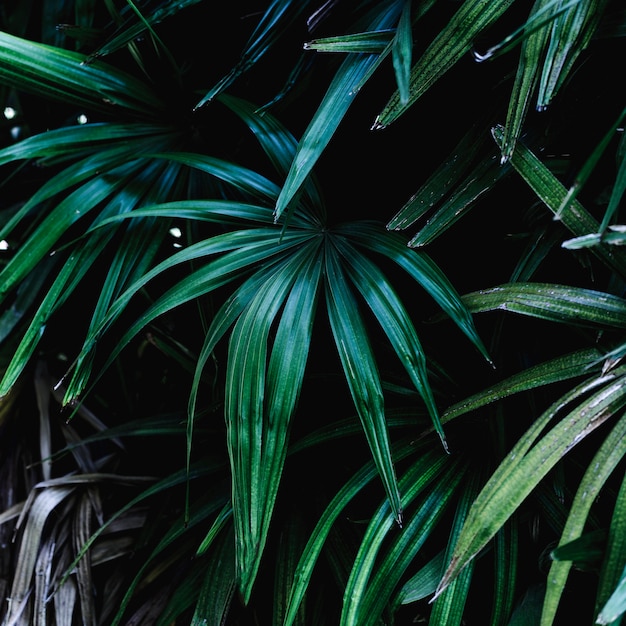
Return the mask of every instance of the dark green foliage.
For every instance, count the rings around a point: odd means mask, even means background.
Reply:
[[[1,565],[3,624],[335,624],[348,625],[564,624],[572,610],[583,623],[617,623],[624,610],[624,482],[626,271],[620,210],[626,182],[622,126],[626,110],[619,79],[604,70],[623,59],[625,14],[612,0],[513,0],[313,2],[289,0],[262,2],[44,0],[40,3],[5,2],[0,9],[0,95],[5,113],[0,124],[0,350],[3,374],[0,384],[2,538],[16,537]]]

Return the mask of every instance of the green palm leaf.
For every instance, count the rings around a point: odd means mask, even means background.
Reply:
[[[164,107],[162,102],[150,88],[135,77],[109,65],[99,62],[86,65],[84,55],[59,48],[26,40],[0,31],[0,80],[3,84],[47,98],[67,103],[108,115],[123,111],[132,116],[152,116]]]
[[[236,556],[239,587],[245,602],[249,599],[265,543],[287,448],[289,425],[299,395],[308,354],[317,288],[321,267],[316,248],[308,246],[268,275],[265,271],[265,279],[257,292],[239,317],[231,334],[228,353],[225,413],[228,426],[228,443],[232,470],[233,492],[233,509],[237,544]],[[284,309],[268,361],[269,332],[283,304]]]
[[[402,516],[399,493],[388,438],[385,419],[383,394],[379,375],[364,323],[359,312],[359,308],[339,262],[335,251],[327,249],[325,257],[326,292],[327,311],[335,342],[347,382],[374,459],[379,471],[393,511],[400,524]]]
[[[619,490],[615,499],[615,504],[611,520],[606,547],[606,553],[601,570],[596,600],[596,611],[600,613],[597,620],[600,624],[612,622],[611,615],[616,615],[619,611],[615,604],[607,610],[606,606],[612,595],[612,602],[618,600],[620,593],[616,593],[619,588],[624,591],[624,573],[623,566],[626,561],[626,475],[622,480]],[[621,597],[623,606],[624,592]]]
[[[273,0],[263,15],[249,39],[237,65],[210,90],[204,96],[194,107],[198,109],[223,91],[238,78],[261,59],[274,45],[282,33],[292,27],[298,17],[309,8],[310,0]]]
[[[408,99],[403,99],[398,90],[393,94],[374,122],[374,129],[383,129],[397,119],[421,97],[428,89],[469,51],[477,37],[497,20],[512,4],[514,0],[465,0],[443,30],[441,30],[430,45],[413,66],[410,78]]]
[[[509,168],[500,166],[493,156],[483,159],[467,177],[461,181],[459,186],[436,212],[432,215],[421,229],[407,244],[411,247],[422,247],[433,241],[437,237],[465,215],[483,195],[491,191],[494,186],[509,173]]]
[[[465,295],[463,301],[471,312],[482,312],[500,309],[546,320],[582,326],[624,328],[626,324],[626,299],[607,293],[593,290],[543,283],[511,283]]]
[[[277,221],[289,205],[311,172],[315,164],[328,144],[351,105],[363,82],[380,61],[379,55],[369,54],[363,56],[357,55],[348,56],[337,71],[322,102],[300,140],[296,154],[275,206],[275,214]],[[390,2],[389,7],[380,11],[369,26],[372,31],[383,30],[393,25],[397,19],[403,2]]]
[[[400,536],[384,554],[379,562],[377,558],[385,539],[389,535],[394,523],[394,516],[387,503],[383,504],[371,518],[354,561],[354,565],[344,591],[344,602],[340,625],[345,626],[376,622],[381,616],[403,574],[433,530],[436,523],[445,510],[463,475],[457,461],[449,462],[449,458],[442,456],[434,461],[427,464],[423,459],[414,463],[402,477],[400,484],[403,495],[403,509],[408,508],[420,494],[430,487],[422,502],[418,504],[416,512],[407,519],[407,523]]]
[[[501,152],[501,161],[505,162],[510,158],[521,133],[522,128],[539,82],[543,62],[547,62],[545,54],[549,39],[551,22],[557,19],[565,11],[579,4],[578,0],[564,4],[557,0],[537,0],[526,23],[525,28],[528,32],[522,42],[520,57],[508,107]]]
[[[124,8],[128,11],[123,11],[118,20],[119,24],[112,35],[108,37],[107,42],[101,45],[89,55],[87,62],[92,63],[94,59],[108,55],[125,46],[133,44],[146,30],[152,30],[153,26],[157,25],[190,6],[197,4],[200,0],[169,0],[158,3],[156,7],[148,10],[138,19],[137,12],[131,10],[130,3]]]
[[[454,553],[440,582],[438,594],[447,586],[491,539],[551,469],[576,445],[605,422],[621,412],[626,404],[623,386],[626,381],[623,368],[609,375],[592,379],[583,383],[561,398],[542,414],[519,440],[491,477],[477,498],[456,545]],[[572,402],[579,403],[543,436],[539,438],[548,424]]]
[[[626,569],[625,567],[620,580],[614,592],[604,606],[596,621],[597,624],[607,625],[618,623],[620,619],[626,611]]]
[[[118,171],[118,176],[92,178],[72,192],[50,211],[46,218],[42,222],[36,232],[37,236],[29,239],[27,243],[20,247],[15,255],[2,270],[3,283],[0,289],[0,300],[32,270],[36,263],[53,250],[55,245],[71,226],[105,200],[125,187],[140,168],[141,162],[136,162]]]
[[[101,152],[103,147],[110,149],[114,147],[119,148],[118,140],[129,141],[136,138],[141,138],[143,142],[146,138],[169,133],[167,127],[160,125],[137,122],[133,123],[102,122],[72,126],[66,126],[35,135],[3,148],[0,152],[0,165],[24,159],[37,159],[40,165],[63,162],[68,159],[73,159],[85,152],[92,153],[96,151]],[[126,146],[129,153],[134,152],[137,146]],[[148,149],[154,151],[155,147],[148,146]],[[176,132],[172,128],[169,132]]]
[[[298,563],[294,577],[294,583],[291,588],[284,621],[284,626],[292,626],[304,597],[312,575],[314,567],[321,553],[333,525],[347,505],[370,483],[378,476],[378,470],[373,460],[363,466],[340,488],[327,505],[320,518],[311,533]],[[394,446],[394,456],[399,462],[411,454],[422,452],[421,460],[424,468],[439,467],[446,458],[432,449],[421,449],[420,443],[415,447],[409,442],[403,441]]]
[[[345,259],[347,274],[359,290],[386,334],[417,390],[422,397],[437,431],[446,449],[445,437],[439,421],[438,412],[432,392],[429,384],[425,356],[414,327],[401,301],[394,292],[385,276],[376,265],[371,262],[352,246],[338,237],[333,239],[335,245]]]
[[[288,173],[296,151],[298,143],[291,133],[273,116],[266,111],[259,113],[257,108],[247,101],[226,94],[222,94],[216,98],[239,116],[253,133],[278,174],[283,177]],[[303,215],[313,224],[320,224],[325,223],[325,216],[321,191],[315,177],[312,175],[307,178],[303,186],[304,197],[300,200],[309,210]]]
[[[626,454],[626,416],[623,415],[599,447],[581,480],[578,489],[570,507],[570,512],[559,542],[559,546],[566,544],[580,537],[583,531],[592,505],[611,474],[623,459]],[[553,623],[571,565],[571,561],[554,560],[548,573],[550,583],[547,587],[541,621],[541,626],[549,626]]]
[[[75,370],[66,390],[65,403],[73,402],[84,391],[89,375],[82,368],[82,363],[94,348],[99,338],[122,313],[139,290],[162,273],[182,263],[214,255],[222,255],[185,277],[153,303],[129,328],[109,355],[104,368],[108,367],[136,334],[158,317],[171,310],[204,295],[245,275],[256,265],[309,239],[308,233],[290,233],[282,238],[276,227],[266,229],[251,229],[218,235],[208,240],[199,242],[181,250],[157,265],[130,286],[112,303],[107,315],[101,322],[85,339],[83,347],[74,364]]]
[[[509,160],[511,164],[530,186],[540,199],[554,215],[576,237],[599,232],[599,222],[575,199],[568,199],[568,192],[565,187],[556,177],[537,157],[532,151],[521,142],[517,142]],[[610,267],[615,269],[622,275],[626,275],[626,258],[623,252],[615,247],[602,244],[591,248],[592,252]],[[503,149],[504,135],[502,127],[493,127],[492,133],[497,144]]]
[[[449,202],[450,190],[468,185],[463,181],[481,153],[482,148],[486,146],[488,139],[480,125],[474,125],[460,140],[446,159],[429,177],[426,181],[387,224],[387,230],[404,230],[412,225],[425,215],[438,204]]]
[[[430,626],[457,626],[461,624],[470,584],[472,580],[473,570],[471,563],[432,604],[432,610],[429,621]],[[477,467],[467,479],[459,498],[452,526],[444,564],[451,558],[453,549],[474,500],[478,493],[484,479],[481,471]],[[467,471],[465,467],[461,470]]]
[[[543,65],[541,79],[538,86],[537,108],[541,110],[548,106],[563,84],[577,59],[587,46],[599,24],[607,4],[607,0],[580,0],[556,16],[551,26],[550,42],[546,52],[546,58]]]
[[[336,228],[337,233],[344,235],[357,244],[390,260],[400,267],[420,285],[435,301],[475,346],[488,362],[492,363],[486,349],[476,330],[471,314],[458,293],[445,275],[429,256],[423,252],[417,252],[407,247],[403,239],[390,232],[381,237],[380,227],[374,222],[361,221],[354,223],[347,223]]]
[[[446,423],[459,416],[510,396],[519,393],[557,382],[583,376],[587,377],[600,372],[602,355],[597,349],[593,348],[574,352],[531,367],[457,403],[445,410],[441,417],[442,423]]]

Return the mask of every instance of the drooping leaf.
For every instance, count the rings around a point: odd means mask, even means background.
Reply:
[[[578,4],[578,0],[565,4],[559,0],[536,0],[524,28],[527,32],[522,42],[519,62],[517,68],[508,107],[501,148],[501,162],[505,164],[509,160],[522,131],[527,114],[536,96],[541,72],[545,59],[546,50],[549,40],[551,24],[561,13],[574,5]]]
[[[191,624],[191,626],[207,626],[212,625],[217,626],[224,623],[231,605],[236,586],[236,580],[234,546],[232,527],[220,536],[215,556],[209,560],[205,572],[204,580],[199,594]]]
[[[327,250],[325,257],[326,291],[327,311],[336,346],[348,385],[374,459],[379,471],[388,497],[396,518],[400,523],[402,515],[393,461],[390,450],[385,419],[383,394],[379,375],[368,338],[367,330],[360,314],[358,305],[352,293],[334,250]]]
[[[487,139],[483,130],[480,126],[474,125],[460,140],[446,159],[428,178],[425,182],[388,223],[387,230],[404,230],[415,223],[449,195],[451,190],[462,184],[463,177],[470,171]]]
[[[450,281],[430,257],[423,252],[417,252],[407,247],[402,239],[393,233],[389,233],[385,236],[381,236],[380,226],[376,222],[362,221],[353,223],[348,223],[337,227],[337,232],[345,235],[352,241],[366,249],[382,255],[392,261],[401,268],[419,284],[435,301],[466,336],[490,364],[491,362],[488,353],[476,330],[471,314],[464,304],[460,296]]]
[[[537,106],[539,110],[546,108],[558,92],[578,58],[586,48],[600,22],[607,4],[607,0],[581,0],[572,4],[564,11],[556,15],[551,27],[550,41],[547,50],[538,87]]]
[[[137,333],[155,319],[166,312],[204,295],[250,272],[255,263],[260,263],[308,239],[310,235],[306,233],[289,233],[282,237],[277,227],[266,229],[251,229],[225,233],[182,249],[157,265],[130,286],[112,304],[106,317],[86,338],[74,365],[75,370],[66,392],[65,402],[69,403],[84,391],[86,382],[80,364],[91,352],[99,338],[122,313],[136,294],[153,279],[162,273],[180,264],[204,257],[218,256],[213,262],[192,272],[164,294],[129,327],[110,354],[104,369],[111,363]]]
[[[401,103],[405,104],[410,98],[409,87],[413,43],[411,19],[411,2],[405,2],[398,24],[392,46],[392,59]]]
[[[459,626],[462,622],[470,584],[474,575],[471,563],[454,582],[438,597],[432,603],[432,609],[429,619],[430,626]],[[481,486],[484,479],[479,467],[470,467],[471,475],[467,476],[462,487],[462,491],[458,496],[458,501],[449,536],[445,559],[446,564],[450,557],[456,541],[467,516],[471,505]],[[467,468],[463,468],[463,473],[467,472]]]
[[[389,339],[415,387],[423,399],[429,414],[445,448],[447,447],[438,412],[428,378],[425,356],[415,329],[403,304],[393,291],[388,281],[378,267],[353,247],[339,238],[334,239],[335,244],[346,261],[348,275],[359,290]]]
[[[327,506],[311,533],[298,563],[286,610],[284,626],[292,626],[304,597],[315,566],[333,525],[346,506],[353,500],[363,488],[376,478],[378,471],[374,462],[370,461],[357,471],[337,492]],[[399,461],[417,450],[404,440],[394,448],[395,458]],[[435,457],[432,448],[423,450],[422,461],[425,467],[438,463],[437,458],[442,458],[438,452]]]
[[[268,275],[235,324],[229,341],[225,409],[229,435],[228,442],[232,471],[237,571],[240,591],[245,602],[249,600],[265,544],[287,448],[289,427],[301,386],[308,353],[320,265],[315,249],[308,247]],[[272,346],[268,335],[283,304],[284,308]]]
[[[577,377],[588,376],[598,373],[601,367],[600,362],[601,354],[597,349],[594,348],[567,354],[523,370],[518,374],[509,377],[497,384],[451,406],[442,413],[442,422],[445,423],[460,416],[507,397],[542,386]]]
[[[402,509],[408,509],[418,496],[426,491],[423,500],[417,504],[417,511],[406,520],[406,525],[388,550],[378,557],[384,542],[394,525],[394,516],[387,503],[378,508],[370,520],[364,535],[344,592],[344,601],[340,625],[353,626],[369,621],[375,624],[389,603],[396,586],[409,565],[433,530],[453,495],[463,474],[462,468],[442,455],[436,462],[428,465],[421,460],[414,463],[400,479],[400,488],[403,494]]]

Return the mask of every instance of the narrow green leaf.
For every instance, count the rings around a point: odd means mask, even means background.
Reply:
[[[463,302],[460,296],[442,271],[427,254],[410,249],[406,245],[403,239],[394,233],[384,233],[378,223],[374,222],[361,221],[345,224],[336,228],[336,232],[343,234],[350,240],[367,249],[380,254],[391,260],[409,274],[435,301],[469,339],[490,364],[491,362],[486,349],[475,328],[471,314]]]
[[[509,160],[511,164],[533,190],[539,198],[575,237],[599,232],[599,224],[576,199],[566,203],[568,192],[561,182],[548,169],[522,142],[517,142]],[[626,257],[623,252],[613,247],[598,245],[591,250],[610,267],[614,268],[622,275],[626,275]],[[501,127],[493,127],[492,133],[497,144],[503,149],[504,134]]]
[[[267,51],[272,49],[277,39],[284,30],[288,30],[310,5],[310,0],[273,0],[262,16],[247,43],[236,66],[225,76],[193,107],[198,109],[227,89],[230,85],[263,57]]]
[[[306,233],[287,233],[282,237],[276,227],[267,229],[251,229],[226,233],[184,248],[157,265],[130,286],[111,306],[106,317],[86,338],[74,365],[75,371],[66,391],[65,403],[73,401],[85,389],[80,364],[94,348],[97,341],[121,314],[135,295],[149,282],[164,272],[180,264],[204,257],[223,254],[210,263],[187,276],[159,298],[126,332],[111,352],[102,371],[106,369],[134,336],[154,319],[172,309],[212,291],[247,273],[255,265],[307,240],[311,236]]]
[[[609,477],[626,455],[626,414],[617,423],[599,447],[582,478],[570,508],[570,512],[559,542],[559,546],[567,544],[580,537],[583,531],[591,508],[593,504]],[[563,590],[565,586],[571,565],[571,561],[560,561],[554,560],[548,573],[548,582],[540,626],[550,626],[554,621]]]
[[[148,271],[168,234],[167,222],[150,217],[134,220],[128,224],[121,237],[117,248],[110,262],[108,271],[104,279],[90,322],[87,334],[95,332],[106,318],[110,305],[124,290]],[[147,166],[133,181],[132,188],[126,193],[119,193],[101,213],[101,217],[120,210],[128,212],[138,203],[166,195],[175,187],[179,172],[179,166],[156,161]],[[81,363],[84,380],[88,379],[91,371],[91,362],[86,358]],[[143,186],[150,190],[147,197],[136,196],[135,185]],[[95,231],[96,239],[100,233],[99,229]],[[108,229],[112,236],[116,229]]]
[[[225,623],[236,587],[234,542],[232,526],[220,537],[215,555],[208,562],[191,623],[191,626],[219,626]]]
[[[334,523],[350,501],[360,493],[363,488],[376,478],[378,470],[375,464],[372,460],[366,464],[360,469],[345,483],[328,504],[312,532],[309,535],[309,539],[301,556],[297,567],[287,606],[284,626],[292,626],[310,581],[314,567]],[[416,449],[410,442],[399,442],[394,449],[394,456],[399,461],[411,454],[422,453],[424,468],[440,462],[443,456],[434,452],[432,446],[421,450],[419,442]]]
[[[215,200],[179,200],[149,205],[118,215],[114,215],[100,220],[91,228],[94,230],[110,224],[130,219],[150,217],[171,218],[177,218],[181,220],[202,221],[224,224],[231,223],[240,226],[242,222],[273,224],[272,208],[238,201],[217,199]]]
[[[477,37],[488,28],[509,8],[514,0],[464,0],[460,7],[413,66],[410,79],[410,95],[407,101],[403,102],[398,89],[391,97],[374,122],[373,129],[383,129],[397,119],[425,93],[428,89],[469,51]]]
[[[120,178],[118,184],[123,184],[124,178],[116,168],[122,165],[129,171],[136,171],[141,167],[142,161],[128,158],[128,150],[141,149],[131,143],[123,146],[118,145],[110,149],[98,151],[77,162],[70,165],[57,174],[48,179],[23,205],[0,229],[0,237],[4,238],[13,231],[18,224],[28,215],[32,214],[34,208],[39,206],[58,195],[73,189],[75,190],[64,198],[47,214],[42,214],[50,220],[49,216],[54,210],[62,212],[58,205],[63,207],[72,202],[78,195],[78,189],[74,189],[81,184],[86,185],[91,183],[92,189],[104,188],[106,184],[110,184],[114,189],[115,181],[109,180],[105,174]],[[79,218],[82,213],[74,211],[75,219]]]
[[[89,148],[91,152],[95,151],[97,143],[100,151],[103,146],[112,147],[116,141],[140,138],[144,141],[146,137],[173,134],[175,130],[159,125],[139,123],[128,123],[102,122],[74,126],[66,126],[28,137],[18,142],[7,146],[0,150],[0,165],[24,159],[38,159],[40,164],[47,164],[50,160],[62,157],[73,158],[75,153]],[[129,148],[127,144],[127,160]]]
[[[459,416],[510,396],[542,386],[582,376],[587,376],[598,373],[601,367],[598,362],[602,355],[596,348],[578,351],[545,362],[526,369],[518,374],[514,375],[487,389],[471,396],[449,407],[442,415],[442,423],[446,423]]]
[[[609,598],[615,590],[623,573],[623,569],[626,562],[626,476],[624,476],[618,493],[615,499],[615,504],[610,524],[603,563],[601,568],[596,601],[596,612],[600,611],[605,605]],[[606,618],[606,613],[602,618]]]
[[[521,134],[523,125],[535,94],[550,32],[550,23],[564,9],[560,0],[537,0],[525,25],[529,31],[522,43],[520,57],[508,106],[505,127],[503,133],[501,151],[501,163],[509,160]],[[538,29],[536,23],[540,18],[542,24]],[[579,0],[574,0],[573,4],[577,4]]]
[[[566,79],[578,58],[586,48],[601,20],[608,0],[579,0],[565,11],[560,13],[552,23],[550,40],[542,70],[541,78],[538,87],[538,109],[542,110],[548,106]]]
[[[344,53],[382,53],[394,39],[395,32],[392,28],[386,30],[382,30],[328,37],[310,40],[304,44],[304,49],[319,52]]]
[[[624,108],[610,128],[585,162],[576,176],[574,183],[571,185],[563,202],[557,213],[559,215],[568,208],[590,176],[596,167],[600,159],[620,128],[626,115],[626,108]],[[626,187],[624,164],[625,160],[623,150],[619,160],[618,174],[605,215],[602,221],[601,234],[609,224],[613,216]]]
[[[586,532],[577,537],[565,543],[560,543],[557,548],[553,549],[550,554],[552,561],[567,561],[571,562],[579,569],[584,570],[595,569],[603,557],[607,533],[604,527]]]
[[[87,62],[91,63],[94,59],[108,55],[134,42],[143,32],[177,14],[188,7],[196,4],[201,0],[168,0],[160,3],[152,10],[146,9],[145,15],[138,19],[137,13],[130,11],[128,15],[118,26],[115,31],[108,39],[106,43],[101,45],[89,55]]]
[[[30,239],[19,248],[16,253],[2,270],[2,287],[0,287],[0,300],[6,297],[10,292],[37,264],[42,258],[54,251],[54,246],[69,227],[97,207],[99,203],[124,187],[135,173],[139,164],[135,163],[134,167],[130,164],[121,172],[117,172],[120,176],[100,177],[88,181],[70,194],[51,210]]]
[[[266,154],[280,175],[284,177],[289,169],[297,148],[297,141],[289,131],[273,116],[266,111],[260,112],[250,103],[226,94],[222,94],[217,98],[240,117],[247,125],[254,134]],[[321,191],[314,177],[310,176],[304,184],[303,191],[307,202],[312,208],[311,214],[305,213],[301,210],[295,210],[294,219],[303,219],[311,225],[321,225],[325,220]]]
[[[327,310],[335,342],[343,368],[345,377],[365,433],[372,454],[381,476],[384,487],[397,520],[400,522],[402,517],[399,494],[392,457],[390,451],[385,419],[383,394],[379,375],[369,342],[366,327],[359,312],[359,308],[339,262],[336,251],[326,247],[326,290]]]
[[[236,534],[239,587],[245,603],[250,596],[265,543],[285,457],[290,420],[299,395],[306,363],[320,267],[319,261],[311,263],[316,251],[306,247],[301,254],[295,256],[278,271],[267,277],[236,323],[229,342],[225,411],[229,429],[228,441],[233,480],[233,508]],[[267,365],[268,335],[284,302],[284,310]],[[302,275],[303,266],[309,269]]]
[[[6,395],[17,381],[29,363],[38,346],[51,315],[57,310],[85,276],[91,267],[95,258],[100,254],[112,237],[113,233],[103,233],[100,237],[90,239],[84,246],[80,246],[69,260],[63,266],[46,292],[32,318],[29,325],[4,372],[0,384],[0,397]]]
[[[417,511],[408,518],[406,526],[379,561],[378,557],[385,540],[390,534],[394,526],[394,514],[387,502],[383,503],[372,516],[364,535],[344,592],[344,601],[340,624],[344,626],[353,626],[364,623],[376,623],[388,603],[395,588],[408,566],[431,533],[437,521],[443,513],[463,474],[457,461],[443,455],[434,462],[417,461],[401,476],[400,485],[403,510],[408,509],[418,496],[426,491],[424,499]]]
[[[421,229],[408,243],[408,247],[423,247],[432,241],[464,216],[475,204],[480,197],[491,191],[496,184],[509,173],[509,168],[500,166],[496,159],[496,155],[481,160],[479,164],[451,195],[439,209],[432,215]]]
[[[429,626],[457,626],[462,623],[464,611],[473,574],[473,568],[471,563],[451,584],[445,591],[432,602],[432,609],[429,620]],[[451,558],[454,546],[467,517],[470,508],[484,481],[483,473],[480,468],[470,468],[471,474],[464,483],[462,492],[458,496],[458,501],[446,551],[445,563]],[[467,471],[467,467],[462,469]]]
[[[623,375],[617,377],[613,376],[598,378],[594,385],[604,384],[594,394],[584,399],[535,444],[536,440],[547,424],[561,410],[566,400],[577,398],[583,390],[593,385],[586,383],[567,395],[543,413],[513,448],[494,473],[477,498],[457,543],[454,554],[440,583],[438,594],[442,592],[447,586],[491,539],[537,485],[562,457],[589,434],[622,409],[626,403],[626,397],[623,391],[624,380]]]
[[[446,197],[452,189],[457,188],[464,175],[469,171],[481,147],[486,145],[486,138],[482,128],[475,125],[464,135],[447,158],[429,177],[426,181],[389,222],[387,226],[387,230],[403,230],[412,225]]]
[[[273,611],[273,618],[271,623],[279,626],[284,623],[285,613],[290,591],[294,583],[294,573],[301,553],[307,539],[306,522],[301,513],[297,513],[294,517],[289,519],[281,531],[275,567],[275,575]],[[305,608],[302,606],[295,622],[298,626],[303,626],[307,625]]]
[[[505,623],[508,616],[512,614],[515,600],[517,596],[517,582],[520,564],[519,558],[518,527],[519,523],[516,515],[513,515],[509,521],[494,537],[494,583],[492,615],[490,623],[495,624]]]
[[[0,81],[17,89],[109,115],[122,111],[136,115],[152,116],[164,108],[164,104],[148,86],[135,77],[107,64],[99,62],[86,65],[84,55],[17,37],[0,31]]]
[[[439,414],[428,379],[425,355],[413,324],[403,304],[393,290],[388,280],[375,264],[371,262],[357,250],[341,239],[335,237],[333,241],[346,260],[346,272],[363,296],[384,331],[415,387],[423,399],[434,426],[445,448],[447,446],[439,418]]]
[[[626,611],[626,568],[625,566],[621,579],[619,583],[596,619],[596,624],[607,625],[617,623],[620,618]]]
[[[221,538],[220,531],[224,529],[223,519],[229,517],[223,513],[229,511],[229,507],[225,503],[228,497],[221,494],[209,494],[197,503],[187,518],[180,517],[174,521],[162,536],[149,554],[145,557],[126,590],[110,626],[116,626],[121,623],[123,615],[133,596],[144,580],[145,576],[156,557],[172,546],[191,529],[201,524],[206,525],[209,520],[213,519],[212,526],[217,537]],[[140,501],[147,497],[161,494],[163,490],[180,483],[189,478],[183,471],[168,479],[156,484],[138,496],[134,501]],[[105,528],[125,511],[127,506],[116,512],[109,520],[92,535],[87,547],[96,539]],[[207,477],[207,468],[194,467],[191,476],[192,478]],[[220,582],[223,586],[219,591],[224,592],[224,587],[228,586],[229,579],[225,576]],[[218,603],[221,598],[209,598],[205,596],[201,599],[207,603],[212,599]],[[214,581],[214,592],[216,596],[220,595]],[[223,572],[227,573],[229,565],[225,562]]]
[[[404,4],[400,17],[393,42],[392,49],[392,59],[401,103],[406,104],[410,98],[409,88],[411,65],[413,42],[411,23],[411,2],[407,0]]]
[[[626,327],[626,300],[613,294],[592,290],[545,283],[511,283],[465,295],[462,300],[473,313],[497,310],[503,310],[551,321],[584,326],[622,328]]]
[[[530,624],[538,624],[541,616],[542,605],[545,589],[545,584],[536,584],[527,589],[524,595],[516,607],[507,626],[527,626]]]
[[[154,154],[150,156],[181,163],[209,174],[243,192],[261,200],[273,202],[278,195],[279,187],[262,175],[245,167],[214,157],[202,154],[189,152],[168,152],[166,153]]]
[[[446,555],[444,549],[429,561],[409,580],[405,583],[397,595],[393,605],[395,607],[402,605],[410,604],[426,598],[434,594],[446,563]]]
[[[294,198],[328,144],[356,96],[364,79],[379,60],[378,55],[348,55],[337,71],[313,119],[302,136],[294,159],[275,206],[275,219],[278,220]],[[395,24],[402,3],[392,2],[389,7],[378,12],[370,30],[385,29]]]

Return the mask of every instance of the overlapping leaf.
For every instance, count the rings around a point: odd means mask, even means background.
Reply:
[[[490,540],[554,466],[577,444],[608,420],[621,414],[626,403],[626,396],[623,391],[625,369],[621,368],[608,375],[593,377],[577,386],[558,400],[541,415],[518,441],[493,474],[477,498],[460,536],[451,559],[439,585],[438,594],[448,585]],[[561,414],[563,418],[542,435],[551,422]]]
[[[147,84],[140,82],[137,78],[114,67],[100,62],[85,65],[85,56],[78,53],[31,41],[0,32],[0,81],[4,84],[36,95],[82,107],[90,111],[110,115],[116,112],[133,116],[150,117],[163,108],[162,102]]]
[[[376,119],[373,126],[376,129],[383,129],[397,119],[409,108],[440,78],[471,49],[475,39],[501,16],[513,2],[513,0],[465,0],[444,28],[437,35],[433,41],[412,67],[409,85],[409,99],[402,98],[399,89],[394,93]]]

